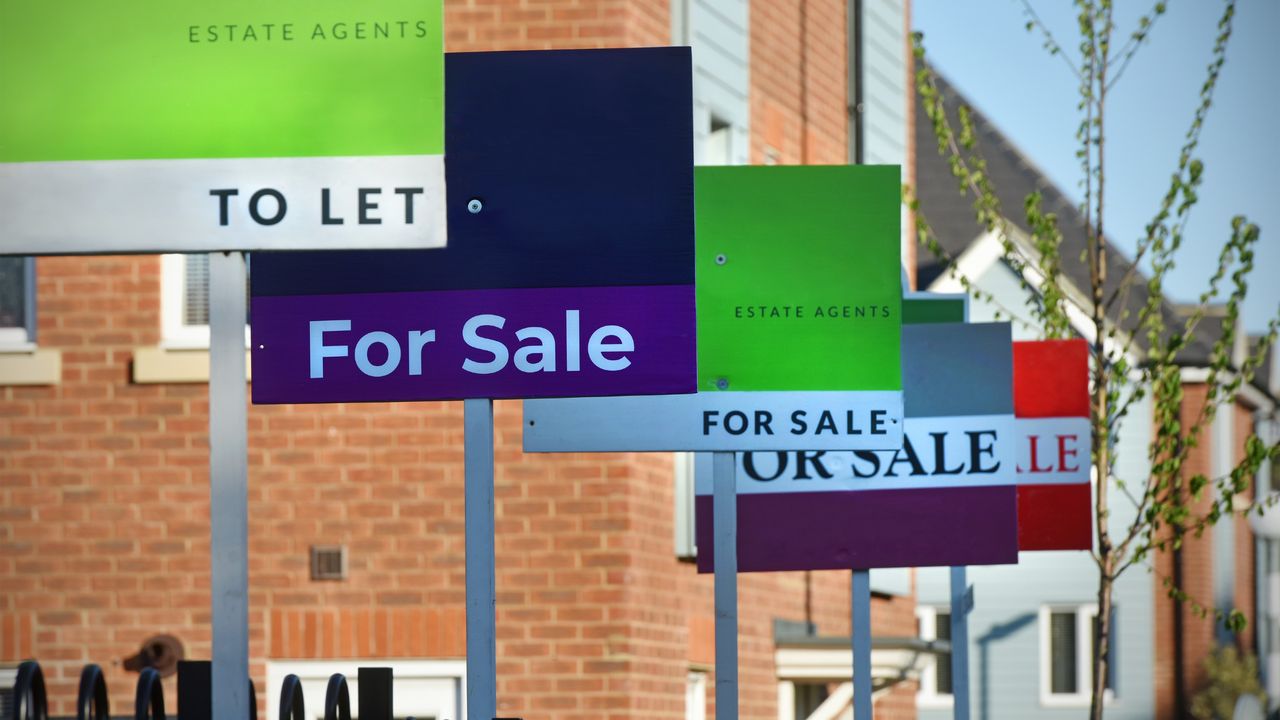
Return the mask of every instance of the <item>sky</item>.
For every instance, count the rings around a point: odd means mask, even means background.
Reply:
[[[1205,163],[1205,177],[1176,266],[1165,287],[1172,300],[1191,303],[1206,287],[1235,215],[1244,215],[1262,229],[1242,319],[1249,332],[1260,332],[1280,310],[1280,113],[1280,0],[1239,0],[1226,60],[1196,155]],[[1083,197],[1075,131],[1079,121],[1077,81],[1065,62],[1043,50],[1043,36],[1026,30],[1027,17],[1023,0],[912,0],[913,29],[923,32],[928,60],[1066,194],[1078,201]],[[1217,0],[1169,0],[1167,12],[1157,20],[1150,38],[1108,96],[1106,226],[1107,236],[1130,257],[1166,190],[1204,83],[1223,3]],[[1078,36],[1073,3],[1065,0],[1027,0],[1078,68]],[[1116,0],[1117,39],[1126,39],[1155,0]]]

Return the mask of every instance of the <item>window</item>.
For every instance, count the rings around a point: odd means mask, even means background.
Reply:
[[[209,342],[208,315],[208,260],[206,256],[169,254],[162,257],[162,333],[164,344],[173,347],[207,347]]]
[[[953,706],[953,696],[951,656],[949,652],[932,655],[924,661],[920,677],[920,686],[916,703],[921,707],[943,708]],[[951,641],[951,615],[949,607],[917,607],[917,620],[920,638],[924,640],[938,640]]]
[[[687,676],[686,682],[685,705],[685,720],[706,720],[707,696],[707,677],[705,672],[690,672]]]
[[[209,263],[207,254],[169,254],[162,256],[162,330],[163,344],[167,347],[178,349],[207,348],[209,343]],[[246,329],[246,344],[249,334]]]
[[[1074,695],[1080,693],[1080,649],[1077,612],[1050,612],[1049,641],[1050,669],[1050,693],[1056,695]]]
[[[346,676],[354,711],[358,690],[358,667],[391,667],[393,672],[393,714],[397,719],[411,717],[421,720],[460,720],[465,717],[464,660],[400,660],[365,659],[341,661],[321,660],[268,660],[267,665],[267,708],[279,708],[282,681],[289,674],[296,674],[301,681],[307,718],[323,719],[323,704],[329,676],[340,672]]]
[[[733,164],[733,131],[730,123],[712,114],[710,118],[709,130],[701,143],[701,156],[699,160],[700,164],[717,166]]]
[[[13,695],[13,691],[17,676],[17,666],[0,667],[0,718],[6,718],[14,716],[14,706],[16,703]]]
[[[1043,607],[1040,614],[1041,666],[1041,700],[1043,705],[1062,706],[1084,706],[1089,704],[1092,685],[1092,659],[1098,619],[1095,604],[1059,607]],[[1115,658],[1114,611],[1111,633],[1112,658],[1106,683],[1109,698],[1113,697]]]
[[[783,681],[779,683],[778,696],[779,720],[845,720],[852,717],[852,683],[847,680],[829,680],[814,679],[807,680]]]
[[[793,706],[793,714],[798,720],[810,718],[831,696],[831,686],[826,683],[805,683],[801,682],[795,684],[795,694]]]
[[[34,258],[5,256],[0,258],[0,347],[25,347],[35,343],[35,297]]]

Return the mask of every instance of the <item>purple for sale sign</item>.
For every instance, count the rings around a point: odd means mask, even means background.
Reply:
[[[264,403],[418,400],[476,397],[508,398],[688,392],[697,365],[690,330],[694,325],[692,286],[638,286],[630,287],[490,290],[255,297],[252,302],[254,346],[254,401]]]

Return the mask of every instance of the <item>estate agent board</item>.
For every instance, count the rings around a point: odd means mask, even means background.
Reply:
[[[688,47],[642,49],[451,54],[446,58],[449,246],[438,250],[253,254],[251,281],[253,400],[257,403],[384,401],[683,393],[695,391],[694,240],[690,56]],[[592,112],[565,111],[579,106],[590,97]]]
[[[60,2],[0,2],[0,239],[0,254],[148,252],[359,247],[431,247],[445,245],[443,42],[441,0],[370,0],[356,4],[334,0],[222,0],[215,2],[61,0]]]
[[[1046,550],[1091,550],[1093,513],[1089,458],[1091,445],[1088,342],[1078,338],[1067,340],[1023,341],[1014,342],[1014,398],[1018,447],[1019,549],[1023,551]],[[965,322],[967,298],[964,294],[910,293],[904,300],[904,322]]]
[[[697,167],[697,255],[698,393],[691,395],[526,401],[524,447],[528,452],[699,451],[878,449],[900,446],[902,429],[898,168],[885,166]]]
[[[1006,323],[906,325],[902,329],[902,361],[906,419],[903,443],[888,451],[742,453],[737,462],[739,571],[771,571],[1013,563],[1017,558],[1016,455],[1010,326]],[[696,525],[699,571],[714,570],[711,471],[704,459],[696,469]]]

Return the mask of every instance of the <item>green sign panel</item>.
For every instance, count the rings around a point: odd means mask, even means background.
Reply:
[[[0,1],[0,208],[8,226],[0,231],[0,252],[124,251],[311,247],[315,248],[443,245],[443,44],[441,0],[217,0],[48,1]],[[96,246],[79,246],[87,232]]]
[[[911,325],[918,324],[967,323],[968,296],[964,294],[935,293],[927,292],[909,292],[904,296],[902,312],[904,324]]]
[[[0,162],[139,159],[284,157],[443,154],[443,58],[440,0],[405,0],[352,3],[347,0],[220,0],[211,3],[186,0],[131,0],[123,3],[98,0],[8,1],[0,3],[0,105]]]
[[[900,259],[900,172],[897,166],[777,166],[771,167],[708,167],[695,169],[699,387],[700,391],[901,390],[900,331],[903,319]]]

